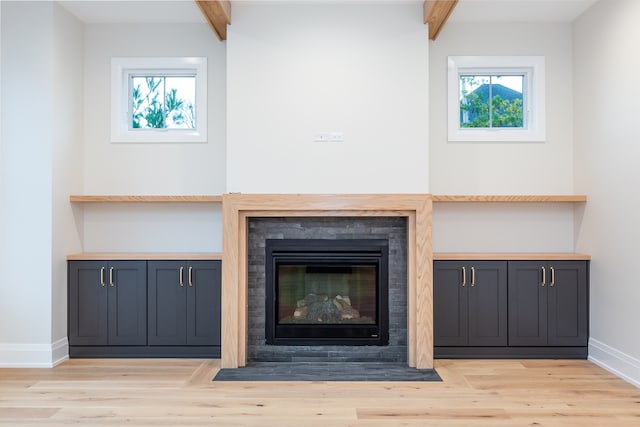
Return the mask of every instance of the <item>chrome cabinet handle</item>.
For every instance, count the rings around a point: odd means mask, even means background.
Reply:
[[[546,284],[546,268],[543,266],[541,266],[542,272],[542,281],[541,285],[543,288]]]
[[[185,267],[181,266],[179,272],[179,283],[180,287],[182,287],[184,286],[183,275],[184,268]]]
[[[465,287],[466,285],[466,267],[463,266],[461,269],[462,269],[462,287]]]
[[[110,267],[109,272],[109,283],[112,288],[114,285],[113,277],[113,273],[114,267]]]
[[[474,287],[475,287],[475,267],[471,267],[471,286]]]
[[[104,273],[105,267],[101,267],[100,272],[100,284],[103,288],[105,286],[104,275]]]
[[[555,271],[554,267],[550,267],[551,279],[550,286],[553,287],[555,286]]]
[[[193,286],[192,277],[192,266],[189,266],[188,271],[188,286],[191,287]]]

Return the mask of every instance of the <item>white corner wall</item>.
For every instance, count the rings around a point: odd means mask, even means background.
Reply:
[[[640,387],[640,331],[637,326],[640,320],[640,288],[637,281],[637,261],[639,236],[640,200],[637,196],[636,183],[640,182],[640,170],[637,165],[640,154],[637,101],[640,97],[640,87],[637,83],[637,71],[640,67],[640,57],[637,44],[640,39],[640,3],[636,0],[601,0],[576,21],[573,28],[574,48],[575,138],[576,189],[589,195],[589,201],[576,220],[578,250],[593,254],[591,269],[591,296],[590,359]]]
[[[54,89],[53,93],[55,105],[63,108],[55,108],[52,136],[52,177],[51,182],[52,192],[52,297],[51,295],[53,364],[68,356],[67,328],[67,272],[66,255],[81,251],[81,213],[78,207],[69,203],[69,194],[82,194],[83,182],[82,172],[83,144],[82,136],[84,111],[83,98],[83,85],[84,73],[83,50],[84,25],[59,4],[54,2],[53,18],[54,26],[53,49],[54,53],[53,66]]]
[[[422,23],[422,2],[331,2],[322,4],[310,2],[252,3],[236,2],[233,9],[233,23],[228,29],[228,97],[227,192],[260,193],[425,193],[429,190],[428,115],[428,44],[427,27]],[[314,142],[317,133],[343,132],[344,142]]]
[[[52,362],[52,171],[52,128],[54,119],[53,78],[53,2],[12,2],[2,1],[0,5],[2,9],[1,37],[2,121],[0,180],[2,186],[0,206],[1,213],[0,270],[3,276],[0,286],[0,366],[51,366]]]

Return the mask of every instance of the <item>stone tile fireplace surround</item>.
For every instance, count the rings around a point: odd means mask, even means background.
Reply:
[[[406,316],[406,292],[407,288],[406,249],[406,217],[263,217],[248,219],[248,333],[247,356],[249,361],[316,361],[320,362],[339,361],[406,362]],[[389,344],[384,346],[370,345],[357,346],[347,345],[267,345],[265,333],[266,326],[265,293],[266,274],[265,239],[328,239],[350,241],[357,239],[387,239],[389,246],[388,297],[389,333]]]
[[[406,329],[401,329],[407,337],[396,337],[396,343],[406,344],[406,361],[408,366],[424,369],[433,367],[432,306],[432,266],[431,227],[432,195],[271,195],[263,194],[257,195],[229,194],[223,196],[222,330],[222,368],[236,368],[246,365],[250,352],[258,351],[255,335],[251,338],[249,316],[256,316],[249,310],[257,303],[249,298],[249,227],[252,218],[301,218],[310,217],[321,218],[344,217],[332,223],[331,228],[351,218],[357,223],[366,224],[368,220],[357,221],[358,217],[399,218],[406,219],[406,297]],[[387,356],[392,355],[398,348],[387,350]]]

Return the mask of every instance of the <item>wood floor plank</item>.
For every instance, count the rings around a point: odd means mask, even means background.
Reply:
[[[49,418],[59,411],[59,408],[0,408],[0,420],[5,419],[11,418],[16,420],[25,419],[32,419]]]
[[[640,426],[640,390],[587,361],[529,360],[436,360],[436,368],[443,382],[212,382],[220,366],[218,359],[72,359],[52,369],[0,369],[0,426],[40,426],[59,427],[71,425],[92,426],[177,426],[345,427],[434,426],[514,427],[521,426],[565,427]]]

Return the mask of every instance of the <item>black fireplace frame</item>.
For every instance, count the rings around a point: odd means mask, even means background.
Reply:
[[[389,242],[385,239],[265,239],[265,336],[267,345],[297,345],[312,346],[335,345],[355,345],[386,346],[389,342],[389,304],[388,300],[389,282]],[[278,263],[299,264],[310,266],[347,266],[356,264],[363,265],[374,265],[376,269],[376,324],[278,324],[277,313],[277,290],[276,275]]]

